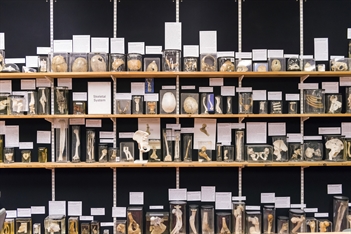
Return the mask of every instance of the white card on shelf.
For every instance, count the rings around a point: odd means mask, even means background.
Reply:
[[[300,56],[297,54],[284,54],[284,58],[297,58]]]
[[[145,83],[143,82],[131,82],[131,94],[134,95],[144,95],[145,93]]]
[[[166,50],[170,49],[181,50],[182,40],[182,23],[180,22],[165,22],[165,48]]]
[[[0,35],[0,50],[5,50],[5,33],[1,32]]]
[[[253,61],[266,61],[267,59],[267,49],[253,49],[252,51],[252,55]]]
[[[21,79],[21,90],[35,90],[36,88],[36,80],[34,79]]]
[[[196,88],[196,86],[194,85],[188,85],[184,86],[181,86],[181,89],[184,90],[195,90]]]
[[[86,124],[85,122],[86,127],[95,127],[99,128],[102,127],[102,120],[100,119],[86,119]]]
[[[252,57],[252,52],[236,52],[235,55],[236,58],[239,59],[251,59]]]
[[[111,114],[111,82],[88,82],[88,114]]]
[[[290,197],[275,197],[275,208],[290,208]]]
[[[341,125],[341,135],[345,136],[346,138],[350,138],[351,136],[351,122],[342,122]]]
[[[328,57],[329,53],[328,42],[328,38],[314,38],[314,57],[316,61],[328,61],[329,55]]]
[[[235,86],[221,86],[221,96],[235,96]]]
[[[223,78],[210,78],[209,81],[210,86],[223,86],[224,83]]]
[[[12,91],[12,81],[10,80],[0,80],[0,92],[5,93],[11,93]]]
[[[100,139],[100,143],[108,144],[109,143],[113,143],[114,141],[114,139],[110,138],[108,139]]]
[[[25,58],[5,58],[5,64],[10,63],[21,64],[25,64]]]
[[[267,98],[267,91],[265,90],[252,90],[253,93],[252,98],[255,101],[265,101]]]
[[[5,121],[0,121],[0,135],[5,135],[6,134],[6,130]]]
[[[246,140],[248,144],[255,143],[261,143],[266,144],[267,142],[267,122],[250,122],[246,123],[247,134]]]
[[[322,89],[325,89],[325,93],[339,93],[339,82],[322,82]]]
[[[217,31],[201,31],[199,32],[200,38],[200,54],[204,54],[217,53]]]
[[[66,87],[70,90],[72,89],[72,78],[58,78],[57,81],[57,86]]]
[[[284,58],[284,50],[268,50],[268,58]]]
[[[121,218],[122,218],[126,217],[126,207],[112,207],[112,217]]]
[[[162,46],[146,46],[146,54],[162,54]]]
[[[35,68],[38,67],[38,56],[26,56],[25,60],[26,62],[26,67],[31,67]]]
[[[252,92],[252,87],[237,87],[236,90],[237,93],[246,92]]]
[[[330,58],[331,60],[336,59],[344,59],[345,57],[346,56],[338,55],[331,55]]]
[[[40,144],[50,144],[51,142],[51,131],[37,131],[37,143]]]
[[[117,100],[131,100],[132,98],[132,94],[130,93],[116,93],[115,98]]]
[[[166,128],[172,129],[175,130],[180,130],[181,128],[181,124],[166,124]]]
[[[109,38],[99,37],[97,37],[93,38],[92,36],[91,41],[91,52],[94,52],[98,53],[100,52],[105,53],[109,53]]]
[[[319,87],[318,83],[299,83],[298,85],[298,89],[318,89],[318,85]]]
[[[217,123],[217,142],[221,143],[226,142],[232,142],[232,132],[231,123]]]
[[[143,205],[144,203],[144,192],[130,192],[129,195],[129,204],[132,205]]]
[[[282,99],[282,92],[268,92],[268,100],[275,101],[281,101]]]
[[[268,123],[268,136],[285,136],[286,134],[286,124],[285,122],[281,122],[279,123]]]
[[[105,208],[91,208],[90,211],[91,211],[91,215],[94,216],[104,216],[105,214]]]
[[[342,194],[342,184],[328,184],[327,187],[327,194]]]
[[[351,86],[351,77],[341,77],[339,78],[340,86]]]
[[[19,142],[19,149],[33,149],[33,142]]]
[[[194,128],[181,128],[181,133],[194,133]]]
[[[201,191],[195,191],[189,192],[188,190],[187,195],[187,201],[201,201]]]
[[[234,201],[246,201],[246,196],[233,196],[232,199]]]
[[[144,55],[145,51],[144,53],[145,47],[145,42],[129,42],[128,45],[128,53],[138,53]]]
[[[341,128],[339,127],[319,127],[318,130],[320,135],[336,134],[340,134],[341,132]]]
[[[72,95],[72,100],[75,101],[87,101],[87,92],[73,92]]]
[[[219,51],[221,52],[217,52],[217,56],[218,58],[223,57],[235,57],[235,52],[233,51]]]
[[[45,214],[45,206],[31,206],[31,214]]]
[[[255,210],[259,210],[262,208],[259,206],[249,206],[251,205],[247,206],[246,207],[245,206],[246,210],[257,211]]]
[[[215,195],[215,209],[218,210],[231,210],[232,208],[232,193],[230,192],[216,192]]]
[[[298,143],[302,142],[302,134],[297,134],[293,133],[295,134],[288,133],[287,136],[288,137],[287,142],[293,142]]]
[[[288,101],[300,101],[300,94],[285,94],[285,100]]]
[[[154,93],[150,94],[144,94],[144,99],[145,103],[147,101],[159,101],[159,97],[158,93]]]
[[[17,210],[6,210],[6,218],[17,218]]]
[[[81,221],[93,221],[94,217],[92,216],[80,216],[79,219]]]
[[[347,28],[347,39],[351,39],[351,28]],[[1,46],[0,48],[1,50]]]
[[[148,207],[150,208],[148,209],[153,210],[163,210],[164,208],[164,206],[160,205],[153,205]]]
[[[19,125],[6,125],[5,128],[5,147],[19,147]]]
[[[99,138],[114,138],[114,132],[112,131],[100,131],[99,134]]]
[[[300,55],[300,58],[303,59],[313,59],[314,58],[313,55]]]
[[[72,118],[74,119],[69,119],[69,125],[85,125],[85,119],[83,118]]]
[[[199,87],[199,92],[202,93],[206,93],[207,92],[212,93],[213,91],[213,87]]]
[[[184,45],[183,48],[183,56],[186,57],[198,57],[199,55],[199,46],[197,45]]]
[[[320,217],[318,218],[324,217],[325,218],[329,217],[329,214],[327,213],[316,213],[315,212],[314,217]]]
[[[215,202],[215,198],[216,188],[215,186],[201,186],[201,201],[204,202]]]
[[[303,139],[306,140],[322,140],[322,136],[304,136]]]
[[[113,227],[114,226],[114,222],[100,222],[100,226],[103,227]]]
[[[82,201],[68,201],[68,216],[82,216]]]
[[[51,87],[51,83],[49,79],[48,81],[46,78],[37,78],[36,81],[36,86],[39,87]]]
[[[169,202],[170,201],[176,201],[183,200],[187,200],[187,189],[168,189]]]
[[[31,208],[18,208],[17,211],[17,217],[23,217],[21,218],[26,217],[31,217]]]
[[[51,48],[49,47],[37,47],[37,54],[40,55],[47,55],[51,52]]]
[[[72,53],[72,40],[54,40],[54,50],[53,48],[54,53]]]
[[[291,204],[290,208],[297,208],[302,209],[306,208],[306,204]]]
[[[124,139],[129,138],[133,138],[134,134],[134,132],[119,132],[119,138],[123,138]]]
[[[74,35],[72,36],[73,40],[73,53],[89,53],[90,51],[90,35]]]
[[[307,213],[314,213],[318,212],[318,208],[304,208],[304,211]]]
[[[66,201],[49,201],[49,215],[66,215]]]
[[[176,86],[174,85],[166,85],[162,86],[163,91],[164,89],[168,90],[166,89],[171,90],[175,90],[176,88]]]
[[[110,38],[110,47],[111,53],[118,53],[125,54],[125,39],[123,38]]]
[[[261,193],[261,203],[275,203],[275,193]]]

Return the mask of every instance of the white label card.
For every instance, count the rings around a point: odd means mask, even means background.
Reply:
[[[91,208],[91,215],[94,216],[104,216],[105,214],[105,208]]]
[[[129,195],[129,204],[132,205],[143,205],[144,203],[144,192],[130,192]]]
[[[51,142],[51,131],[37,131],[37,143],[40,144],[50,144]]]
[[[342,122],[341,125],[341,135],[346,136],[344,137],[350,138],[351,136],[351,122]]]
[[[298,86],[299,89],[318,89],[318,83],[299,83]]]
[[[252,87],[237,87],[236,90],[237,93],[246,92],[252,92]]]
[[[45,214],[45,206],[31,206],[31,214]]]
[[[205,92],[212,93],[213,91],[213,87],[199,87],[199,92],[202,93],[207,93]]]
[[[138,53],[144,55],[145,43],[146,42],[129,42],[128,45],[128,53]]]
[[[114,223],[112,222],[101,222],[100,225],[102,227],[113,227],[114,225]]]
[[[235,52],[233,51],[219,51],[221,52],[217,52],[217,58],[224,57],[233,57],[234,59],[235,55]]]
[[[201,191],[194,191],[192,192],[187,192],[187,201],[201,201]]]
[[[73,101],[87,101],[87,92],[73,92],[72,97]]]
[[[184,90],[195,90],[196,88],[196,86],[194,85],[189,85],[191,86],[188,85],[186,86],[181,86],[181,89]]]
[[[51,49],[50,47],[37,47],[37,54],[40,55],[48,55],[50,53]]]
[[[214,202],[215,200],[215,186],[201,186],[201,201],[204,202]]]
[[[128,138],[133,138],[134,134],[134,132],[119,132],[119,138],[125,138],[123,139]]]
[[[126,217],[126,207],[112,207],[112,217],[115,217],[122,218]]]
[[[19,125],[11,125],[9,126],[5,126],[5,147],[19,147]]]
[[[5,93],[11,93],[12,91],[12,81],[10,80],[0,80],[0,92]]]
[[[284,50],[268,50],[268,58],[284,58]]]
[[[319,127],[318,130],[319,130],[319,134],[323,135],[324,134],[340,134],[341,132],[341,128],[339,127]]]
[[[290,208],[290,197],[275,197],[275,207],[278,208]]]
[[[162,46],[146,46],[146,54],[162,54]]]
[[[33,142],[19,142],[19,149],[33,149]]]
[[[325,218],[329,217],[329,214],[327,213],[316,213],[315,212],[314,217],[325,217]]]
[[[275,203],[275,193],[261,193],[261,203]]]
[[[31,208],[18,208],[17,211],[17,217],[31,217]]]
[[[38,56],[26,56],[26,67],[31,67],[35,68],[38,67]]]
[[[267,122],[248,122],[247,124],[246,122],[247,134],[247,139],[246,139],[248,144],[255,143],[261,143],[266,144],[267,140]]]
[[[223,78],[210,78],[209,81],[210,86],[223,86],[224,83]]]
[[[0,121],[0,135],[5,135],[6,134],[6,130],[5,121]]]
[[[116,93],[115,98],[117,100],[131,100],[132,98],[132,97],[131,93]]]
[[[246,201],[246,196],[233,196],[232,199],[234,201]]]
[[[217,53],[217,31],[200,31],[200,54],[206,54]]]
[[[57,81],[57,85],[63,87],[67,87],[70,91],[72,88],[72,78],[58,78]]]
[[[115,142],[114,141],[114,139],[109,138],[107,139],[100,139],[100,143],[105,143],[106,144]]]
[[[288,133],[287,136],[288,137],[287,141],[290,142],[301,143],[302,141],[302,134],[292,134]]]
[[[175,90],[176,88],[176,86],[174,85],[164,85],[166,86],[162,86],[162,90]]]
[[[341,77],[339,78],[340,86],[351,86],[351,77]]]
[[[246,210],[253,210],[254,211],[259,210],[262,208],[259,206],[246,206]]]
[[[82,201],[68,201],[68,216],[82,216]]]
[[[306,140],[322,140],[322,136],[304,136],[303,139]]]
[[[158,93],[153,93],[151,94],[145,94],[144,96],[144,100],[145,102],[150,101],[159,101],[159,97]]]
[[[183,48],[183,53],[184,57],[198,57],[199,55],[199,46],[197,45],[184,45]]]
[[[89,53],[90,51],[90,35],[73,35],[73,53]]]
[[[25,58],[5,58],[5,64],[8,63],[23,64],[25,64]]]
[[[100,139],[103,138],[114,138],[114,132],[104,131],[100,131],[99,133],[99,137]]]
[[[268,136],[285,136],[286,134],[286,123],[284,122],[282,123],[268,123]]]
[[[251,59],[252,57],[252,52],[236,52],[235,55],[236,58],[241,59]]]
[[[254,49],[253,51],[252,49],[253,61],[266,61],[267,59],[267,49]]]
[[[286,94],[285,96],[285,100],[288,101],[299,101],[300,99],[300,94]]]
[[[268,92],[268,100],[275,101],[281,101],[282,99],[282,92]]]
[[[327,194],[342,194],[342,184],[328,184],[327,187]]]
[[[231,123],[218,123],[217,126],[217,142],[223,143],[224,142],[231,142],[232,140],[232,132]]]
[[[100,119],[86,119],[86,127],[98,127],[98,128],[102,127],[102,120]]]
[[[36,81],[36,86],[39,87],[51,87],[51,82],[45,78],[37,78]]]
[[[85,119],[83,118],[76,118],[72,119],[69,119],[69,125],[85,125]]]
[[[221,89],[221,95],[224,96],[235,96],[235,86],[222,86]]]
[[[298,208],[302,209],[306,207],[306,204],[291,204],[290,208]]]
[[[6,210],[6,218],[17,218],[17,210]]]
[[[187,189],[170,189],[168,190],[169,194],[169,201],[186,200],[187,200]]]
[[[154,206],[149,206],[149,209],[152,210],[163,210],[164,208],[164,206],[160,205],[152,205]]]
[[[110,38],[111,52],[112,53],[118,53],[125,54],[125,39],[123,38]]]
[[[322,89],[325,89],[325,93],[339,93],[339,82],[322,82]]]
[[[111,82],[88,82],[88,114],[111,114]]]
[[[328,38],[314,38],[314,57],[316,61],[328,61],[329,53],[328,42]]]
[[[49,201],[49,215],[66,215],[66,201]]]
[[[0,35],[0,50],[5,50],[5,33],[1,32]]]
[[[72,40],[54,40],[54,52],[57,53],[63,52],[64,53],[72,53]]]
[[[100,53],[109,53],[109,38],[104,38],[100,37],[102,38],[91,38],[91,52]]]
[[[80,216],[79,220],[80,219],[82,221],[93,221],[94,217],[92,216]]]
[[[265,101],[267,98],[267,91],[265,90],[254,90],[252,91],[253,93],[253,97],[252,97],[254,101]]]
[[[143,82],[131,82],[131,94],[134,95],[144,95],[145,91],[145,83]]]
[[[181,128],[181,133],[194,133],[194,128]]]
[[[182,23],[180,22],[165,22],[165,49],[172,49],[181,50],[182,40]]]
[[[351,39],[351,28],[348,28],[347,31],[347,39]],[[1,50],[1,46],[0,48]],[[1,34],[0,33],[0,35],[1,35]]]
[[[318,208],[306,208],[303,210],[307,213],[314,213],[318,212]]]
[[[215,197],[215,209],[218,210],[228,210],[232,209],[232,202],[231,197],[232,199],[232,193],[230,192],[216,192]]]
[[[36,88],[36,80],[34,79],[21,79],[21,90],[35,90]]]

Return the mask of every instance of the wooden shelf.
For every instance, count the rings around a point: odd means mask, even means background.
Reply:
[[[54,163],[50,162],[46,163],[40,163],[36,162],[28,163],[15,163],[7,164],[1,163],[0,168],[6,169],[7,168],[17,169],[34,168],[44,168],[48,169],[59,168],[174,168],[178,167],[183,168],[192,168],[196,167],[201,168],[208,168],[223,167],[227,168],[232,167],[304,167],[345,166],[351,166],[351,161],[343,162],[329,162],[325,161],[313,162],[282,162],[260,163],[236,162],[198,162],[175,162],[171,163],[159,162],[137,163],[129,162],[105,163],[87,163],[83,162],[79,163]]]
[[[346,77],[351,76],[351,72],[333,72],[328,71],[324,72],[67,72],[59,73],[55,72],[49,73],[0,73],[0,79],[15,79],[38,78],[46,78],[44,77],[53,78],[121,78],[175,78],[178,76],[181,78],[236,78],[243,76],[249,78],[296,78],[308,76],[311,77]]]

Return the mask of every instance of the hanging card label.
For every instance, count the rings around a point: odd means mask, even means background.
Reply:
[[[268,92],[268,100],[275,101],[281,101],[282,99],[282,92]]]
[[[223,82],[223,78],[210,78],[209,81],[210,86],[223,86],[224,80]]]
[[[72,119],[69,119],[69,125],[85,125],[85,119],[83,118],[76,118]]]
[[[87,101],[87,92],[73,92],[73,93],[72,97],[73,101]]]
[[[266,61],[267,59],[267,49],[254,49],[253,51],[252,49],[253,61]]]
[[[288,101],[299,101],[300,99],[300,95],[298,94],[286,94],[285,96],[285,100]]]
[[[122,218],[126,217],[126,207],[112,207],[112,217]]]
[[[90,51],[90,35],[73,35],[73,53],[89,53]]]
[[[278,208],[290,208],[290,197],[275,197],[275,207]]]
[[[224,96],[235,96],[235,86],[222,86],[221,89],[221,95]]]
[[[110,38],[111,52],[112,53],[118,53],[125,54],[125,39],[123,38]]]
[[[49,215],[66,215],[66,201],[49,201]]]
[[[144,192],[130,192],[129,195],[129,204],[132,205],[143,205],[144,203]]]
[[[166,22],[165,25],[165,48],[166,50],[169,49],[181,50],[182,38],[182,23],[178,22]]]
[[[351,77],[341,77],[339,78],[340,86],[351,86]]]
[[[329,53],[328,42],[328,38],[314,38],[314,57],[316,61],[328,61]]]
[[[12,81],[10,80],[0,80],[0,92],[3,93],[11,93],[12,91]]]
[[[31,214],[45,214],[45,206],[31,206]]]
[[[275,203],[275,193],[261,193],[261,203]]]
[[[252,97],[254,101],[264,101],[268,98],[266,97],[267,91],[265,90],[253,90],[252,93],[253,91],[253,95]]]
[[[162,54],[162,46],[146,46],[146,54]]]
[[[0,33],[0,50],[5,50],[5,33],[1,32],[3,33]]]
[[[200,31],[200,54],[206,54],[217,53],[217,31]]]
[[[341,128],[339,127],[319,127],[318,130],[319,130],[319,134],[323,135],[326,134],[324,135],[333,134],[340,134],[341,132]]]
[[[198,57],[199,55],[199,46],[197,45],[184,45],[183,48],[183,53],[184,57]]]
[[[327,187],[327,193],[330,194],[342,194],[342,184],[328,184]]]
[[[68,216],[81,216],[82,214],[82,201],[68,201]]]
[[[214,202],[215,200],[215,186],[201,186],[201,201],[204,202]]]
[[[109,53],[109,38],[91,38],[91,52],[100,53]]]
[[[268,123],[268,136],[285,136],[286,134],[286,123]]]
[[[176,201],[183,200],[187,200],[187,189],[169,189],[168,192],[169,197],[169,201]]]
[[[146,42],[129,42],[128,45],[128,53],[138,53],[144,55],[145,43]]]
[[[197,191],[193,192],[187,192],[187,201],[201,201],[201,193],[200,191]]]
[[[31,67],[35,68],[38,67],[38,56],[26,56],[25,60],[26,62],[26,67]]]
[[[40,55],[47,55],[51,52],[51,48],[49,47],[37,47],[37,54]]]
[[[298,86],[299,89],[318,89],[318,83],[299,83]]]
[[[322,89],[325,89],[325,93],[339,93],[339,82],[322,82]]]
[[[268,50],[268,58],[284,58],[284,50]]]
[[[199,92],[202,93],[206,93],[207,92],[212,93],[213,91],[213,87],[199,87]]]
[[[36,80],[34,79],[21,79],[21,90],[35,90],[36,88]]]
[[[54,53],[72,53],[72,40],[54,40]]]
[[[102,125],[102,120],[100,119],[86,119],[86,127],[96,127],[100,128]]]

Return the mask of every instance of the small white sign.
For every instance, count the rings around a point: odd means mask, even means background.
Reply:
[[[159,97],[158,93],[152,93],[150,94],[145,94],[144,96],[144,100],[145,102],[150,101],[159,101]]]
[[[200,54],[206,54],[217,53],[217,31],[200,31]]]
[[[213,87],[199,87],[199,92],[202,93],[213,93]]]
[[[62,87],[67,87],[70,91],[72,88],[72,78],[58,78],[57,81],[57,86]]]
[[[91,208],[91,215],[94,216],[104,216],[105,214],[105,208]]]
[[[163,210],[164,208],[164,206],[160,205],[152,205],[154,206],[149,206],[149,209],[152,210]]]
[[[85,119],[83,118],[76,118],[72,119],[69,119],[69,125],[85,125]]]
[[[214,202],[215,200],[215,186],[201,186],[201,201],[204,202]]]
[[[224,96],[235,96],[235,86],[222,86],[221,89],[221,95]]]
[[[268,50],[268,58],[284,58],[284,50]]]
[[[37,131],[37,143],[40,144],[50,144],[51,142],[51,131]]]
[[[54,49],[53,49],[55,53],[72,53],[72,40],[54,40]]]
[[[162,46],[146,46],[146,54],[162,54]]]
[[[118,53],[125,54],[125,39],[123,38],[110,38],[110,41],[111,53]]]
[[[181,128],[181,133],[194,133],[194,128]]]
[[[35,68],[38,67],[38,56],[26,56],[26,67],[31,67]]]
[[[165,22],[165,49],[172,49],[181,50],[182,40],[182,23],[180,22]]]
[[[252,92],[252,87],[237,87],[236,90],[237,93],[246,92]]]
[[[231,197],[232,199],[232,193],[230,192],[216,192],[215,197],[215,209],[218,210],[228,210],[232,209],[232,202]]]
[[[252,91],[253,93],[252,97],[254,101],[265,101],[267,98],[267,91],[265,90],[254,90]]]
[[[95,127],[99,128],[102,127],[102,120],[100,119],[86,119],[86,124],[85,122],[86,127]]]
[[[35,90],[36,88],[36,80],[34,79],[21,79],[21,90]]]
[[[187,201],[201,201],[201,191],[195,191],[193,192],[187,192]]]
[[[219,51],[221,52],[217,52],[217,58],[224,57],[233,57],[234,59],[235,55],[235,52],[233,51]]]
[[[31,206],[31,214],[45,214],[45,206]]]
[[[82,214],[82,201],[68,201],[68,216],[81,216]]]
[[[72,97],[73,101],[87,101],[87,92],[73,92]]]
[[[176,201],[183,200],[183,201],[187,200],[187,189],[169,189],[168,191],[169,201]]]
[[[145,43],[146,42],[129,42],[128,45],[128,53],[138,53],[144,55]]]
[[[74,35],[72,36],[73,40],[73,53],[89,53],[90,51],[90,35]]]
[[[104,37],[99,38],[95,37],[97,38],[91,38],[91,52],[100,53],[109,53],[109,38],[102,38]]]
[[[209,80],[210,86],[223,86],[224,83],[223,78],[210,78]]]
[[[303,139],[306,140],[322,140],[322,136],[304,136]]]
[[[328,184],[327,187],[327,194],[342,194],[342,184]]]
[[[19,142],[19,149],[33,149],[33,142]]]
[[[261,203],[275,203],[275,193],[261,193]]]
[[[266,144],[267,140],[267,122],[248,122],[247,124],[246,122],[247,136],[246,141],[248,144],[255,143],[261,143]]]
[[[318,208],[306,208],[303,210],[307,213],[314,213],[318,212]]]
[[[268,100],[275,101],[281,101],[282,99],[282,92],[268,92]]]
[[[10,80],[0,80],[0,92],[3,93],[11,93],[12,91],[12,81]]]
[[[325,218],[329,217],[329,214],[327,213],[316,213],[315,212],[314,217],[320,217],[318,218],[322,217],[326,217]]]
[[[80,221],[93,221],[94,217],[92,216],[80,216],[79,220],[80,218]]]
[[[133,138],[134,134],[134,132],[120,132],[119,134],[119,138],[123,138],[124,139],[129,138]]]
[[[340,86],[351,86],[351,77],[341,77],[339,78]]]
[[[112,217],[122,218],[126,217],[126,207],[112,207]]]
[[[100,130],[99,135],[100,140],[102,138],[106,138],[104,139],[109,138],[114,138],[114,136],[115,136],[113,131],[101,131]]]
[[[114,225],[114,223],[112,222],[101,222],[100,225],[102,227],[113,227]]]
[[[268,136],[285,136],[286,134],[286,123],[284,122],[280,122],[282,123],[268,123]]]
[[[144,203],[144,192],[130,192],[129,195],[129,204],[132,205],[143,205]]]
[[[328,38],[314,38],[314,57],[316,61],[328,61],[329,50],[328,43]]]
[[[259,210],[262,208],[259,206],[246,206],[246,210],[250,210],[253,211]]]
[[[325,93],[339,93],[339,82],[322,82],[322,89],[325,89]]]
[[[5,33],[1,32],[0,35],[0,50],[5,50]]]
[[[285,96],[285,100],[288,101],[299,101],[300,99],[300,95],[298,94],[286,94]]]
[[[351,136],[351,122],[342,122],[341,125],[341,132],[342,130],[341,135],[342,135],[348,138],[350,138]]]
[[[66,215],[66,201],[49,201],[49,215]]]
[[[164,85],[166,86],[162,86],[162,90],[175,90],[176,88],[176,86],[174,85]]]
[[[6,218],[17,218],[17,210],[6,210]]]
[[[252,52],[236,52],[235,55],[236,58],[241,59],[251,59],[252,57]]]
[[[143,82],[131,82],[131,94],[134,95],[144,95],[145,91],[145,83]]]
[[[48,55],[50,53],[51,49],[50,47],[37,47],[37,54],[40,55]]]
[[[348,28],[347,31],[347,39],[351,39],[351,28]],[[0,47],[0,49],[1,49],[1,48]]]
[[[36,86],[39,87],[51,87],[51,83],[50,80],[49,80],[45,78],[37,78],[36,81]]]
[[[266,61],[267,59],[267,49],[254,49],[253,51],[252,49],[253,61]]]
[[[275,208],[290,208],[290,197],[275,197]]]
[[[306,207],[306,204],[291,204],[290,208],[297,208],[302,209]]]
[[[183,48],[183,53],[184,57],[198,57],[199,55],[199,46],[197,45],[184,45]]]
[[[18,208],[17,211],[17,217],[31,217],[31,208]]]
[[[185,86],[181,86],[181,89],[184,90],[195,90],[196,88],[196,86],[194,85],[189,85],[191,86],[187,85]]]
[[[11,63],[20,64],[25,64],[25,58],[5,58],[5,64]]]
[[[298,87],[300,90],[303,89],[318,89],[318,83],[300,83],[299,82]]]
[[[88,82],[88,114],[111,114],[111,82]]]
[[[318,130],[319,130],[319,134],[323,135],[334,134],[340,134],[341,132],[341,128],[339,127],[319,127]]]
[[[288,133],[287,135],[288,139],[287,140],[288,142],[292,142],[301,143],[302,141],[302,134],[294,134]]]

